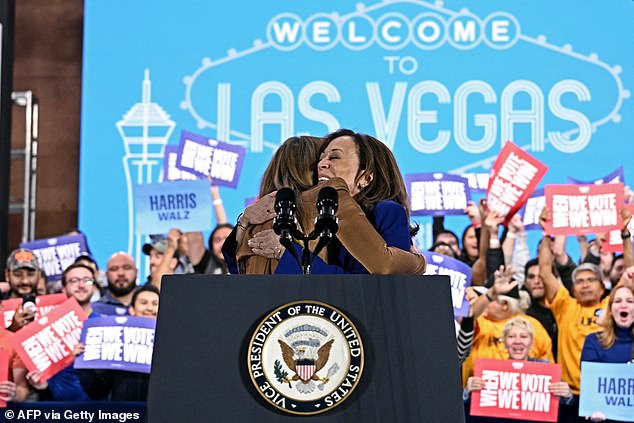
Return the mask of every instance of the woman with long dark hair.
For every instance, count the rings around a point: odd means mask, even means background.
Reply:
[[[588,335],[585,340],[581,355],[581,361],[608,363],[626,363],[634,360],[634,288],[631,284],[619,283],[611,292],[606,309],[604,311],[605,315],[599,321],[602,330]],[[599,410],[595,410],[589,418],[593,421],[605,421],[607,417]]]

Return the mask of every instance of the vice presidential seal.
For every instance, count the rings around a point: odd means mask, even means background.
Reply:
[[[347,399],[359,383],[364,364],[363,347],[358,331],[350,319],[337,309],[325,303],[307,300],[283,305],[272,312],[259,323],[250,341],[247,360],[248,370],[256,390],[271,405],[288,413],[306,415],[321,413],[337,406]]]

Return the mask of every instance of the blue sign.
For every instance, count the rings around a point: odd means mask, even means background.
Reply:
[[[49,282],[60,280],[63,272],[69,265],[73,264],[76,258],[83,254],[87,254],[86,241],[85,236],[81,234],[35,240],[30,242],[21,243],[19,248],[28,248],[37,256],[40,267],[46,274]]]
[[[113,316],[124,316],[128,315],[128,307],[113,305],[115,304],[109,304],[98,302],[91,302],[92,311],[100,315]]]
[[[518,213],[522,216],[522,220],[525,230],[542,230],[539,218],[543,209],[546,205],[544,191],[543,187],[535,190],[533,194],[528,199],[526,203]]]
[[[263,171],[283,139],[302,134],[322,136],[343,126],[374,135],[393,151],[403,175],[436,171],[455,174],[488,173],[505,140],[512,140],[550,168],[543,184],[564,183],[581,168],[585,179],[602,177],[624,162],[617,157],[634,157],[634,144],[624,142],[624,134],[634,133],[634,45],[623,40],[634,40],[634,2],[621,0],[610,3],[536,0],[530,2],[445,0],[441,2],[414,0],[300,0],[236,2],[181,0],[178,4],[165,0],[85,0],[85,8],[79,211],[79,225],[101,263],[117,250],[129,251],[143,269],[141,246],[146,241],[135,228],[132,193],[135,185],[160,182],[165,146],[178,146],[182,130],[247,149],[236,189],[221,188],[221,196],[230,222],[244,209],[244,199],[256,196]],[[448,217],[446,227],[460,233],[469,222],[465,216]],[[420,237],[429,248],[431,218],[422,216]],[[554,19],[544,19],[544,10]]]
[[[631,422],[634,416],[634,366],[630,364],[598,363],[591,362],[581,362],[581,380],[580,391],[579,416],[591,416],[593,412],[598,411],[604,414],[608,419]]]
[[[466,288],[471,286],[472,269],[464,263],[451,257],[439,254],[428,252],[422,252],[427,261],[427,267],[424,275],[446,275],[450,277],[453,308],[455,317],[464,316],[468,315],[470,305],[469,301],[465,298]]]
[[[211,177],[213,185],[230,187],[234,188],[237,186],[240,173],[246,150],[242,147],[233,145],[204,137],[187,131],[182,131],[180,143],[178,147],[178,157],[176,165],[179,169],[192,173],[200,177]]]
[[[459,175],[465,178],[467,178],[469,186],[471,193],[486,193],[488,187],[489,177],[489,173],[466,173]]]
[[[420,216],[424,215],[439,216],[458,214],[464,214],[467,204],[471,199],[471,195],[467,178],[456,175],[441,173],[419,173],[415,174],[406,175],[405,180],[410,200],[410,209],[412,215]]]
[[[209,181],[202,180],[182,181],[140,185],[134,187],[135,226],[138,234],[164,234],[173,228],[177,228],[184,232],[202,231],[211,229],[211,222],[212,206]]]
[[[85,347],[84,352],[75,358],[74,367],[78,369],[101,369],[116,370],[146,373],[150,374],[154,341],[156,319],[142,317],[126,316],[124,317],[103,317],[88,319],[84,322],[80,341]]]
[[[600,185],[608,183],[624,183],[624,170],[622,165],[615,170],[609,174],[603,177],[588,181],[586,180],[581,180],[570,177],[568,179],[569,183],[573,184],[584,185]]]
[[[165,146],[163,165],[163,180],[166,181],[207,179],[207,176],[199,176],[185,170],[182,170],[177,167],[178,157],[178,146]]]

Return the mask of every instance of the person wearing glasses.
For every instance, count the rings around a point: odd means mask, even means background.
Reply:
[[[26,376],[27,381],[37,392],[41,401],[92,401],[81,386],[78,374],[72,363],[47,381],[41,381],[41,371],[31,371]],[[75,299],[89,318],[100,317],[101,315],[93,311],[90,300],[97,289],[94,269],[82,263],[74,263],[64,270],[61,280],[62,284],[62,290],[67,296]]]
[[[547,299],[558,326],[558,354],[557,361],[562,367],[562,380],[568,382],[575,396],[575,400],[571,407],[561,407],[560,412],[561,421],[575,420],[578,412],[578,398],[580,386],[580,361],[582,349],[586,336],[601,329],[598,323],[599,316],[608,303],[608,297],[602,299],[605,287],[602,281],[602,273],[597,265],[590,263],[583,263],[572,272],[572,293],[565,288],[561,280],[552,272],[553,256],[551,248],[552,238],[545,235],[539,247],[539,275],[543,282]],[[549,211],[545,208],[541,216],[542,223],[551,218]]]

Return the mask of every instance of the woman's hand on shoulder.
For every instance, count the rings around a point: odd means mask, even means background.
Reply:
[[[239,222],[244,226],[261,224],[269,220],[273,219],[276,215],[274,207],[276,192],[272,192],[262,197],[255,203],[248,206],[245,210]]]

